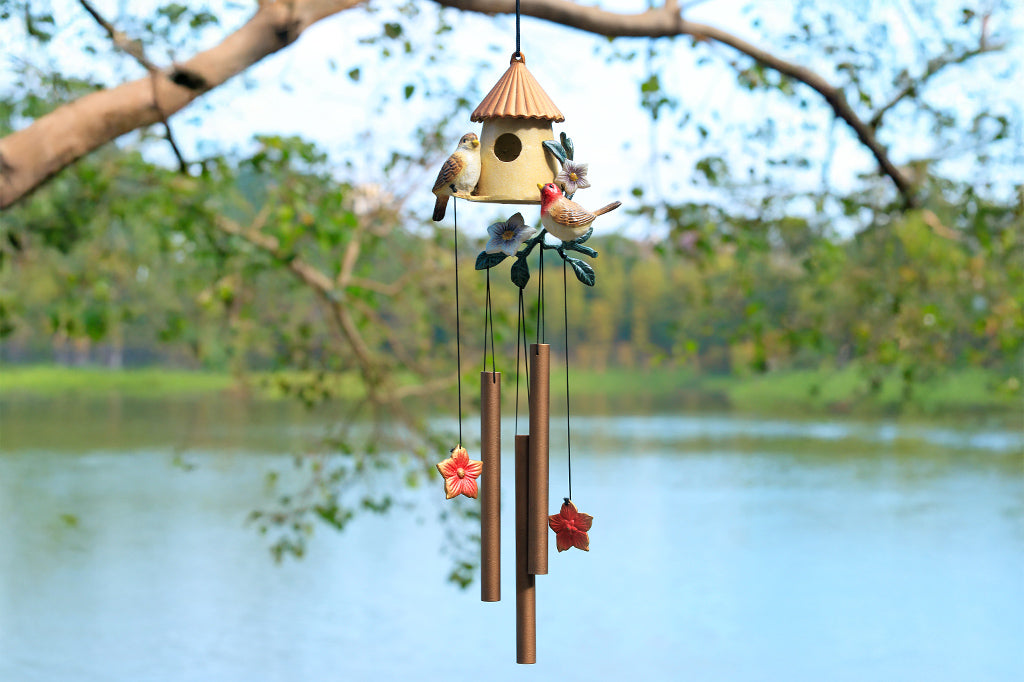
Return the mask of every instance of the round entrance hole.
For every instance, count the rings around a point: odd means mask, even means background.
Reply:
[[[522,150],[522,142],[514,133],[504,133],[495,140],[494,149],[494,154],[500,161],[507,162],[514,161],[520,154]]]

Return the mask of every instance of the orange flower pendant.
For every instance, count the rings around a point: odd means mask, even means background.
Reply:
[[[465,448],[458,446],[452,449],[451,456],[436,465],[438,470],[445,479],[445,489],[447,500],[461,494],[471,498],[476,498],[478,493],[478,486],[476,480],[482,471],[482,462],[469,459],[468,453]]]

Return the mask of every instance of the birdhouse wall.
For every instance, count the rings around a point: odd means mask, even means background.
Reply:
[[[539,204],[541,199],[536,184],[552,182],[559,169],[557,161],[543,147],[543,141],[554,139],[551,122],[546,120],[518,119],[498,119],[484,120],[481,135],[481,174],[476,193],[479,201],[492,201],[498,203],[526,203]]]

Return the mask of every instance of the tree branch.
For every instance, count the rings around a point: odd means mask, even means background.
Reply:
[[[717,27],[685,20],[674,3],[635,14],[619,14],[594,7],[577,5],[569,0],[520,0],[522,14],[608,37],[667,37],[687,35],[699,40],[713,41],[726,45],[764,65],[815,90],[824,98],[835,114],[851,128],[858,139],[873,155],[882,173],[891,179],[907,207],[915,206],[916,201],[911,183],[890,159],[887,150],[878,140],[873,129],[858,116],[839,89],[815,72],[803,66],[789,62]],[[487,14],[507,14],[515,12],[515,0],[433,0],[440,5]]]
[[[78,158],[125,133],[165,119],[186,106],[200,94],[219,85],[255,63],[295,41],[303,31],[318,20],[361,4],[367,0],[279,0],[260,2],[258,10],[246,24],[219,45],[173,67],[167,75],[154,79],[153,100],[163,103],[163,110],[154,112],[144,101],[145,78],[91,94],[57,109],[27,127],[0,140],[0,210],[11,205]],[[686,20],[682,16],[678,0],[665,0],[664,6],[633,14],[622,14],[576,4],[569,0],[520,0],[523,14],[607,37],[667,37],[688,35],[697,40],[719,42],[816,91],[873,155],[882,173],[892,180],[907,207],[916,204],[911,182],[890,159],[887,150],[878,140],[874,127],[860,118],[847,101],[841,90],[810,69],[783,59],[716,27]],[[439,5],[486,14],[513,14],[515,0],[433,0]],[[120,47],[139,59],[132,50],[135,45],[94,11],[90,11]],[[82,0],[87,10],[92,6]]]
[[[916,96],[920,90],[929,80],[948,66],[963,63],[975,57],[988,52],[998,51],[1004,48],[1002,44],[991,46],[982,43],[978,48],[955,55],[943,55],[929,60],[923,73],[915,79],[913,79],[902,88],[884,105],[875,112],[867,124],[872,130],[876,130],[880,125],[885,114],[907,97]]]
[[[166,115],[159,105],[157,87],[156,82],[160,71],[147,57],[140,41],[131,41],[124,33],[119,31],[94,8],[88,0],[79,0],[81,5],[108,34],[116,48],[130,55],[137,61],[149,72],[153,91],[153,105],[159,115],[165,131],[165,135],[179,164],[179,171],[183,174],[187,174],[188,165],[183,156],[174,136]]]
[[[134,58],[150,73],[159,71],[158,67],[148,59],[140,41],[130,40],[127,35],[115,28],[112,23],[105,19],[93,5],[87,0],[79,0],[80,4],[107,33],[115,47]]]
[[[0,139],[0,209],[7,208],[30,193],[51,177],[86,154],[126,133],[158,122],[184,108],[199,96],[295,41],[306,28],[324,18],[362,4],[365,0],[280,0],[262,4],[250,20],[218,45],[195,56],[182,64],[174,66],[169,75],[143,78],[90,94],[56,109],[25,128]],[[162,111],[154,110],[153,101],[161,102]]]
[[[356,355],[364,381],[371,399],[377,400],[376,392],[379,382],[372,353],[347,311],[339,299],[339,293],[332,279],[313,266],[280,250],[279,242],[275,237],[250,229],[245,229],[233,221],[220,215],[217,221],[218,228],[229,234],[237,236],[265,251],[274,258],[287,264],[288,269],[315,292],[328,305],[343,335]]]

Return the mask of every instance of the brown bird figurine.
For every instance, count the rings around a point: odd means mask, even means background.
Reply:
[[[576,240],[586,234],[590,226],[598,216],[611,211],[619,207],[622,202],[616,201],[592,212],[588,211],[575,202],[565,197],[559,187],[553,183],[543,184],[537,184],[541,192],[541,221],[543,225],[552,235],[565,242]]]
[[[456,150],[445,162],[439,172],[432,191],[436,196],[434,211],[432,217],[433,221],[441,221],[445,215],[449,196],[456,194],[470,194],[475,189],[480,177],[480,143],[478,137],[474,132],[463,135]]]

